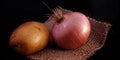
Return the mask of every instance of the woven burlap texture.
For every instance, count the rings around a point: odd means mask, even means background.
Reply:
[[[48,46],[44,49],[32,55],[28,56],[27,57],[31,60],[86,60],[92,56],[95,52],[103,47],[107,36],[109,30],[111,26],[109,23],[101,22],[89,17],[87,18],[89,19],[91,26],[91,32],[87,42],[83,46],[76,49],[70,50],[66,50],[55,47],[54,48],[55,44],[53,42],[49,42]],[[55,22],[55,20],[54,15],[50,16],[49,18],[45,23],[49,28],[51,30]],[[68,13],[72,11],[69,10],[65,10],[67,9],[59,8],[61,9],[63,13]]]

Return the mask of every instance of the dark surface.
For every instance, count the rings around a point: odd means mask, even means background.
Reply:
[[[108,38],[107,36],[106,42],[104,46],[101,50],[97,51],[89,60],[108,60],[114,58],[114,60],[118,57],[116,57],[117,50],[118,51],[120,50],[114,46],[118,46],[119,39],[118,34],[119,36],[118,30],[119,32],[119,21],[118,23],[119,18],[118,16],[120,12],[119,7],[119,1],[117,0],[73,0],[69,1],[65,0],[44,0],[45,3],[52,9],[53,9],[58,6],[60,6],[66,9],[68,9],[74,11],[78,11],[83,13],[100,21],[103,21],[108,22],[112,24],[112,26],[108,34]],[[46,15],[44,14],[48,14],[53,13],[46,8],[44,4],[43,5],[41,0],[37,1],[32,0],[34,1],[28,0],[30,1],[22,0],[4,0],[4,1],[1,8],[2,8],[0,12],[2,18],[0,20],[1,20],[0,27],[1,27],[0,32],[1,36],[0,39],[0,55],[1,59],[0,60],[26,60],[28,59],[24,56],[22,56],[12,51],[9,46],[9,39],[10,35],[15,28],[21,24],[27,21],[31,21],[31,20],[43,22],[48,19],[46,18],[48,17],[42,17]]]

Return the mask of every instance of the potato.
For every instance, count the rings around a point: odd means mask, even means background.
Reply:
[[[46,27],[48,26],[46,26],[42,23],[34,21],[29,21],[31,22],[27,22],[21,25],[13,31],[13,32],[10,37],[10,45],[14,51],[15,51],[23,55],[29,55],[41,50],[47,45],[49,39],[50,33],[48,28]]]

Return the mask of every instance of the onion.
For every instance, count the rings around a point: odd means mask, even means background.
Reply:
[[[90,27],[90,23],[86,16],[83,14],[79,12],[72,12],[66,13],[64,14],[58,7],[56,10],[55,8],[54,14],[57,20],[57,21],[54,25],[52,31],[52,36],[55,42],[60,48],[69,49],[73,49],[77,48],[81,46],[87,42],[87,40],[90,34],[91,29]]]

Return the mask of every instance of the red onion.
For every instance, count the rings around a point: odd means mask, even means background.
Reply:
[[[57,9],[56,9],[54,13],[56,18],[57,18],[57,21],[54,26],[52,31],[52,35],[55,42],[59,47],[66,49],[72,49],[77,48],[83,45],[87,40],[89,36],[91,28],[90,27],[90,23],[86,16],[83,14],[79,12],[71,12],[63,14],[63,12],[61,10]]]

